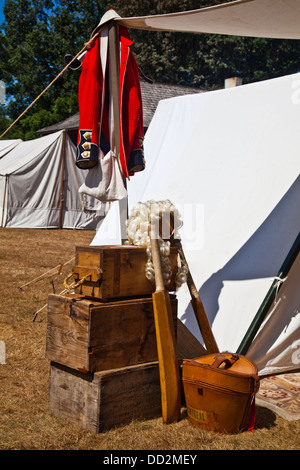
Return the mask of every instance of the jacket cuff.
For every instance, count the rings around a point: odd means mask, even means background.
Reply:
[[[127,166],[129,172],[136,172],[143,171],[145,168],[144,147],[143,149],[143,138],[140,137],[139,140],[140,148],[132,150],[130,154]]]
[[[78,168],[85,169],[89,169],[94,167],[98,164],[99,156],[99,147],[95,144],[91,142],[92,136],[92,130],[79,130],[80,139],[79,143],[77,147],[76,164]]]

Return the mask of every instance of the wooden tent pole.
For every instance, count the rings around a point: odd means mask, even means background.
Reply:
[[[113,115],[114,123],[114,138],[115,150],[115,154],[119,162],[120,150],[120,130],[119,107],[119,82],[120,60],[119,46],[118,35],[118,27],[113,20],[111,21],[108,28],[109,48],[109,75],[110,85],[112,96]]]
[[[127,188],[126,179],[123,174],[120,162],[120,114],[119,91],[120,61],[119,36],[119,31],[117,23],[112,20],[109,24],[108,29],[109,51],[109,78],[112,96],[113,115],[114,125],[114,140],[115,150],[114,148],[118,164],[125,188]],[[128,200],[127,198],[119,202],[120,219],[122,243],[126,240],[126,231],[125,222],[128,218]]]
[[[278,279],[283,279],[287,276],[290,269],[300,251],[300,233],[299,233],[289,252],[282,265],[276,277],[266,295],[259,309],[249,327],[237,350],[237,354],[246,355],[248,350],[266,315],[271,305],[274,300],[276,293],[276,284],[278,283]]]
[[[62,142],[61,162],[62,167],[61,178],[61,191],[60,200],[59,219],[59,229],[62,229],[62,218],[63,212],[64,194],[64,190],[65,170],[65,148],[66,136],[66,132],[65,130],[63,131]]]
[[[8,175],[6,175],[5,178],[4,196],[3,199],[2,216],[1,226],[3,229],[4,215],[6,199],[7,185],[8,178]]]

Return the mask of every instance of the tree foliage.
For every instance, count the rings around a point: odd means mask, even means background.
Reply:
[[[6,83],[7,95],[7,104],[0,114],[14,121],[53,80],[65,66],[64,56],[69,53],[75,55],[89,38],[92,31],[107,8],[106,1],[92,2],[85,0],[36,0],[32,2],[28,0],[6,0],[4,9],[5,21],[1,34],[0,59],[0,78]],[[67,70],[42,96],[26,114],[4,138],[11,138],[16,136],[26,139],[36,137],[35,131],[41,128],[59,121],[78,111],[77,95],[79,72]]]
[[[150,15],[190,10],[221,3],[221,0],[146,0],[142,2],[135,0],[116,0],[112,4],[107,0],[36,0],[32,2],[28,0],[6,0],[4,9],[5,21],[0,32],[0,79],[5,81],[7,89],[7,106],[0,105],[0,131],[4,130],[7,124],[17,118],[24,109],[39,95],[64,67],[64,57],[66,53],[76,54],[88,39],[104,12],[113,7],[121,17]],[[144,73],[156,82],[200,87],[206,89],[223,88],[225,79],[234,76],[241,76],[245,83],[271,78],[299,71],[300,41],[250,38],[216,35],[131,30],[128,32],[134,42],[133,50],[139,66]],[[79,72],[67,70],[12,129],[4,138],[19,137],[26,139],[35,137],[35,130],[60,121],[78,111],[77,95]]]

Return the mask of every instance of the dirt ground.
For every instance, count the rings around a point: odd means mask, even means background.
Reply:
[[[160,418],[140,422],[136,421],[101,434],[94,434],[81,427],[61,418],[53,416],[49,410],[49,361],[45,355],[45,345],[47,321],[47,311],[45,307],[49,294],[53,292],[60,293],[63,289],[64,278],[71,270],[76,245],[89,245],[95,234],[91,231],[11,229],[0,229],[0,263],[1,271],[0,294],[0,340],[6,344],[6,363],[0,365],[0,450],[131,450],[192,451],[209,450],[300,450],[300,421],[286,421],[265,408],[257,407],[255,430],[234,435],[217,434],[196,428],[187,422],[185,409],[182,409],[182,419],[177,423],[165,426]],[[62,269],[62,274],[58,274],[61,263],[65,263]]]

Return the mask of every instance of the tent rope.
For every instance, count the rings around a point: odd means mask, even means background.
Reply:
[[[60,72],[52,81],[37,97],[17,118],[5,131],[1,134],[0,139],[22,118],[25,114],[40,98],[55,82],[67,69],[86,49],[88,50],[91,44],[96,38],[100,33],[100,31],[98,31],[89,41],[84,44],[84,46],[73,58]]]
[[[273,285],[274,289],[276,288],[275,296],[274,301],[274,306],[277,302],[277,297],[279,289],[283,283],[287,280],[288,276],[287,276],[284,278],[276,277],[273,279],[278,281]]]
[[[72,257],[70,260],[64,263],[61,263],[55,267],[47,271],[43,274],[37,277],[21,286],[17,286],[19,290],[23,290],[23,288],[37,281],[42,278],[48,274],[53,272],[54,270],[58,269],[58,273],[56,274],[61,274],[61,271],[63,266],[68,264],[74,260],[75,258],[76,257]]]
[[[83,284],[88,278],[92,276],[92,273],[89,273],[86,275],[81,279],[79,279],[77,283],[69,284],[68,282],[71,277],[73,277],[73,273],[71,273],[67,275],[64,281],[64,286],[66,290],[71,290],[76,288]]]
[[[38,313],[45,309],[48,305],[48,303],[47,303],[33,314],[34,316],[32,321],[35,322],[36,319],[38,315]],[[66,293],[67,292],[65,288],[63,291],[62,291],[57,295],[62,295]]]

